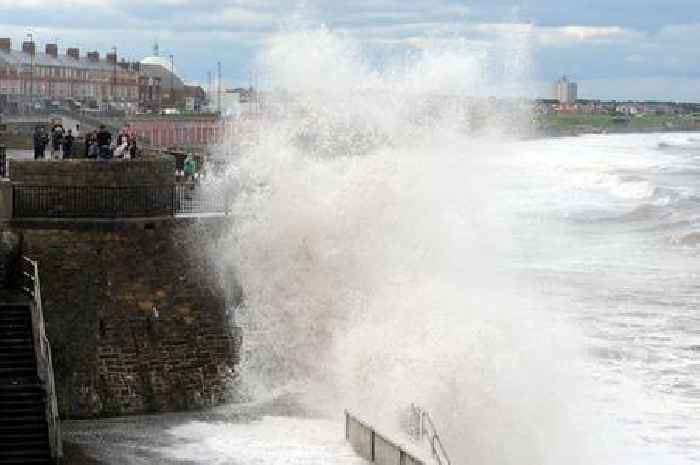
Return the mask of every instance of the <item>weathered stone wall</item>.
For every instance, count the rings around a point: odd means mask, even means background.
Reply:
[[[0,289],[9,287],[12,283],[19,256],[20,241],[18,235],[10,231],[0,231]]]
[[[88,417],[188,409],[220,403],[227,398],[227,384],[232,380],[241,337],[229,327],[222,281],[206,251],[207,247],[217,247],[220,235],[227,227],[227,219],[127,221],[107,223],[13,223],[13,229],[22,233],[22,253],[39,261],[44,310],[48,335],[53,347],[53,360],[61,414],[65,417]]]
[[[9,176],[12,182],[33,185],[59,185],[108,186],[139,185],[170,185],[175,182],[175,159],[171,156],[157,156],[159,157],[140,158],[129,160],[117,159],[105,160],[83,159],[55,160],[9,160]]]

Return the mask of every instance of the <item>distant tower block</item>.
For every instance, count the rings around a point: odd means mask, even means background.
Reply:
[[[569,80],[567,76],[563,76],[560,80],[556,81],[554,88],[554,96],[560,103],[564,104],[575,103],[578,98],[578,87],[577,83]]]

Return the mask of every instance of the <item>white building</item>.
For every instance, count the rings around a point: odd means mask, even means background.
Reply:
[[[560,103],[565,104],[576,103],[578,96],[578,86],[576,82],[569,81],[568,76],[564,76],[554,84],[554,98],[560,101]]]

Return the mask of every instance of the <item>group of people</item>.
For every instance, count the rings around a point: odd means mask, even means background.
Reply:
[[[113,143],[112,134],[106,130],[105,126],[101,125],[98,130],[87,134],[85,140],[85,156],[88,158],[98,158],[102,159],[119,158],[130,159],[136,157],[137,153],[136,135],[130,129],[129,124],[120,130],[116,138]]]
[[[76,153],[74,145],[77,140],[84,141],[84,158],[102,159],[121,158],[128,159],[136,157],[137,153],[136,137],[128,125],[121,129],[114,140],[111,134],[104,125],[100,125],[99,130],[88,132],[83,139],[80,134],[80,125],[76,124],[75,128],[65,131],[61,124],[54,124],[48,133],[42,126],[36,127],[33,135],[34,159],[46,159],[46,147],[50,147],[50,159],[65,159],[73,157]]]
[[[76,138],[79,137],[80,126],[76,125],[75,130],[69,129],[66,132],[61,124],[55,124],[48,133],[42,126],[36,127],[33,136],[34,159],[44,159],[47,146],[50,148],[50,158],[55,159],[70,158],[73,154],[73,148]]]

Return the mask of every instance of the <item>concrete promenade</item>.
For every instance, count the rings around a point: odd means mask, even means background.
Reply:
[[[33,150],[11,149],[7,149],[7,159],[33,159]]]

